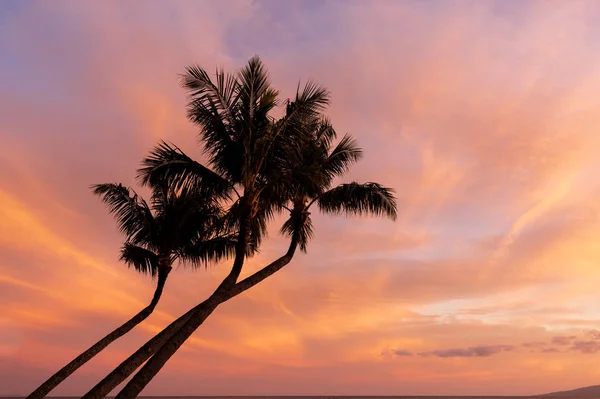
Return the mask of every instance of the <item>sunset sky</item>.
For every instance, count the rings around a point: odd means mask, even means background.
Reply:
[[[185,93],[177,81],[185,66],[196,63],[212,71],[217,65],[235,71],[256,53],[264,60],[283,99],[292,96],[299,80],[314,79],[331,89],[332,104],[328,111],[337,132],[355,135],[366,157],[347,176],[347,180],[376,181],[397,189],[399,211],[398,221],[367,218],[344,219],[313,214],[316,234],[308,249],[274,277],[219,308],[143,391],[151,395],[289,395],[530,394],[600,384],[600,244],[600,1],[400,1],[27,1],[3,0],[0,9],[0,395],[27,394],[59,368],[147,304],[154,290],[153,281],[126,268],[117,258],[122,238],[106,208],[88,189],[93,183],[120,182],[132,186],[139,161],[159,139],[172,141],[202,162],[195,128],[185,119]],[[205,270],[175,269],[156,313],[92,361],[52,392],[58,395],[81,395],[143,343],[210,293],[227,271],[228,262]],[[286,252],[286,239],[278,236],[279,218],[259,255],[247,263],[246,274]]]

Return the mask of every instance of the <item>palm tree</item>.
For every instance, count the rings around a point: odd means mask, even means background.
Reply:
[[[182,85],[189,91],[188,118],[200,127],[200,139],[209,158],[210,169],[194,161],[175,146],[161,142],[144,162],[144,166],[139,172],[140,182],[145,185],[151,185],[158,181],[168,181],[176,187],[200,184],[217,187],[233,199],[228,212],[228,227],[237,232],[234,262],[231,271],[207,302],[199,305],[174,322],[156,337],[131,356],[83,397],[87,399],[103,397],[141,365],[147,356],[165,343],[168,338],[188,321],[200,323],[208,316],[202,316],[208,308],[212,310],[226,299],[238,279],[250,247],[257,248],[266,231],[267,222],[280,210],[286,195],[284,189],[270,190],[277,178],[277,171],[283,167],[284,155],[299,152],[301,143],[311,134],[304,126],[307,122],[317,117],[329,102],[328,91],[310,81],[296,94],[294,110],[276,123],[270,113],[278,104],[278,92],[271,86],[266,69],[258,57],[254,57],[236,74],[230,74],[218,69],[214,83],[206,71],[198,66],[188,67],[182,78]]]
[[[175,261],[180,261],[195,267],[218,261],[233,254],[235,242],[231,233],[225,228],[222,209],[218,201],[218,196],[209,196],[207,190],[198,185],[178,188],[162,184],[153,186],[151,207],[132,190],[120,184],[102,184],[93,186],[94,193],[100,196],[116,219],[122,233],[127,237],[121,250],[120,259],[137,272],[148,275],[157,280],[156,288],[151,302],[135,316],[100,340],[61,369],[28,396],[28,398],[42,398],[80,367],[114,341],[127,333],[144,320],[153,312],[160,298],[168,276]]]
[[[338,200],[343,199],[344,187],[326,191],[335,175],[342,174],[353,160],[358,160],[360,149],[353,155],[343,142],[330,153],[321,151],[321,163],[330,162],[329,171],[325,174],[316,167],[317,163],[306,160],[318,145],[330,144],[335,134],[316,137],[320,130],[324,130],[320,112],[328,102],[327,91],[312,83],[307,84],[302,91],[298,90],[295,100],[287,104],[286,115],[278,121],[260,119],[260,128],[250,128],[255,125],[250,116],[258,114],[244,102],[254,98],[257,104],[268,103],[260,95],[235,93],[250,93],[268,79],[258,59],[252,59],[236,80],[217,71],[217,82],[213,84],[202,69],[189,69],[184,78],[184,85],[193,91],[190,106],[190,117],[202,126],[201,136],[213,167],[224,180],[235,181],[239,191],[233,186],[238,198],[229,210],[239,235],[238,244],[243,241],[257,244],[265,231],[266,222],[272,214],[285,208],[290,211],[290,218],[282,230],[291,235],[290,247],[283,256],[246,279],[237,282],[245,256],[241,244],[236,250],[236,257],[230,274],[209,298],[174,322],[130,357],[83,398],[103,397],[152,355],[156,354],[117,397],[124,398],[135,397],[177,349],[212,312],[219,304],[254,286],[290,262],[298,245],[304,250],[310,234],[309,204],[305,199],[313,199],[324,209],[334,213],[343,210],[352,213],[374,212],[395,216],[395,203],[391,191],[378,185],[363,185],[353,184],[344,192],[355,195],[338,207]],[[146,162],[147,168],[142,170],[145,182],[168,176],[179,184],[193,184],[197,181],[216,180],[209,170],[192,160],[176,148],[163,143]],[[297,188],[307,181],[320,182],[318,187]],[[305,171],[296,171],[303,162],[306,166]]]
[[[352,182],[332,187],[334,180],[343,176],[351,166],[362,158],[362,151],[351,136],[346,135],[332,148],[333,141],[338,137],[329,120],[324,118],[315,122],[313,139],[305,141],[300,156],[292,160],[286,172],[293,183],[289,185],[293,193],[289,207],[285,207],[291,213],[279,232],[292,238],[296,233],[299,248],[306,253],[308,241],[313,237],[312,222],[310,216],[310,208],[315,204],[324,214],[366,215],[385,216],[395,221],[397,210],[397,206],[393,189],[371,182],[364,183]]]
[[[254,56],[237,74],[230,74],[218,69],[214,83],[206,71],[198,66],[188,67],[182,78],[183,87],[189,91],[188,115],[191,121],[200,126],[200,139],[209,158],[210,169],[194,161],[173,146],[162,142],[145,161],[145,167],[140,170],[140,180],[143,185],[166,179],[179,188],[188,184],[206,183],[223,188],[234,199],[229,210],[229,227],[238,232],[233,265],[229,274],[211,297],[210,304],[213,309],[226,298],[225,293],[231,290],[240,275],[249,246],[258,246],[266,230],[267,221],[281,209],[285,196],[285,190],[274,191],[267,188],[277,179],[277,173],[285,159],[283,155],[298,152],[303,141],[310,133],[304,127],[307,122],[317,117],[329,102],[328,91],[310,81],[298,91],[294,101],[294,110],[276,123],[270,113],[278,104],[278,92],[271,86],[267,72],[259,58]],[[172,332],[182,326],[184,318],[191,319],[194,313],[194,324],[202,319],[198,311],[210,308],[204,305],[195,308],[173,323],[161,334],[129,358],[84,396],[86,399],[102,397],[140,365],[140,359],[162,345]]]

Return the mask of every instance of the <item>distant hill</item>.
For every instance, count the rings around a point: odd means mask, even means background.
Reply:
[[[549,397],[595,397],[600,398],[600,384],[595,386],[585,387],[572,390],[556,392],[546,394],[540,396]]]

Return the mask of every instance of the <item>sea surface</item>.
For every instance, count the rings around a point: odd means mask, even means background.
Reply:
[[[594,396],[557,396],[551,397],[544,395],[534,395],[530,396],[140,396],[139,399],[532,399],[536,398],[551,399],[555,398],[566,399],[600,399],[600,397]],[[47,397],[50,399],[73,399],[78,397],[53,397]],[[24,399],[24,397],[20,397],[0,396],[3,399]]]

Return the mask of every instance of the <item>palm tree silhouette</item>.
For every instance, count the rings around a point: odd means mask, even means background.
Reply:
[[[298,245],[305,250],[312,231],[308,210],[314,202],[324,211],[332,213],[344,212],[357,214],[372,213],[395,217],[396,206],[392,191],[374,183],[362,185],[356,183],[330,188],[333,178],[344,173],[351,164],[361,157],[351,138],[345,138],[331,151],[331,145],[336,133],[322,117],[322,111],[329,102],[328,91],[311,82],[298,89],[294,102],[288,102],[285,115],[277,121],[269,117],[269,111],[275,107],[277,92],[268,85],[268,76],[260,60],[255,56],[237,76],[228,75],[218,70],[216,82],[212,82],[205,71],[198,67],[189,68],[183,80],[185,86],[190,92],[189,117],[202,128],[200,135],[214,172],[192,160],[175,147],[162,143],[145,162],[146,168],[141,169],[142,179],[146,184],[156,179],[169,179],[173,184],[182,185],[205,181],[217,181],[217,175],[230,184],[230,188],[237,196],[230,209],[229,216],[238,234],[235,259],[230,273],[210,297],[170,325],[119,366],[83,398],[97,398],[107,394],[151,356],[153,356],[116,398],[135,397],[185,341],[219,305],[257,284],[290,262]],[[258,245],[266,230],[266,223],[277,211],[288,210],[291,216],[281,229],[291,237],[289,249],[283,256],[242,281],[238,280],[249,245]]]
[[[93,192],[101,198],[115,218],[122,233],[127,237],[121,250],[120,259],[137,272],[148,275],[157,280],[156,288],[151,302],[132,318],[100,340],[61,369],[30,394],[27,398],[42,398],[80,367],[113,342],[127,333],[144,320],[153,312],[159,301],[168,276],[175,262],[180,261],[184,264],[196,267],[218,261],[233,254],[235,245],[234,236],[227,229],[224,223],[224,214],[216,196],[211,196],[199,185],[176,188],[163,183],[152,186],[151,207],[132,190],[120,184],[102,184],[93,186]]]
[[[397,207],[393,189],[372,182],[364,183],[353,182],[332,187],[333,181],[348,172],[351,166],[362,158],[362,151],[350,135],[346,135],[332,148],[333,142],[337,138],[337,134],[327,117],[314,121],[315,125],[311,128],[314,132],[310,139],[304,141],[301,153],[296,158],[288,158],[290,162],[289,169],[284,173],[290,180],[288,184],[291,191],[290,207],[285,207],[291,213],[279,232],[292,238],[294,234],[298,235],[298,245],[302,251],[306,252],[308,242],[313,236],[312,222],[310,218],[310,208],[315,204],[323,214],[363,215],[368,214],[387,217],[395,221],[397,214]],[[288,105],[288,112],[294,104]]]
[[[87,399],[103,397],[135,370],[176,331],[192,319],[195,324],[203,320],[201,313],[214,310],[236,283],[250,247],[258,247],[266,230],[267,222],[279,211],[287,198],[286,187],[278,181],[278,173],[288,162],[285,156],[300,151],[301,145],[311,134],[304,126],[316,118],[329,102],[329,93],[322,87],[309,81],[296,95],[294,111],[277,121],[268,114],[278,105],[278,92],[271,86],[266,69],[258,57],[253,57],[236,75],[217,70],[214,83],[206,71],[198,66],[188,67],[182,78],[182,85],[189,91],[188,118],[200,127],[200,139],[209,158],[210,169],[194,161],[175,146],[163,142],[159,144],[143,162],[144,167],[139,170],[139,179],[142,184],[149,185],[165,180],[178,187],[202,183],[233,199],[228,214],[228,226],[237,232],[234,263],[230,272],[207,302],[197,306],[171,324],[160,334],[127,359],[83,397]]]

